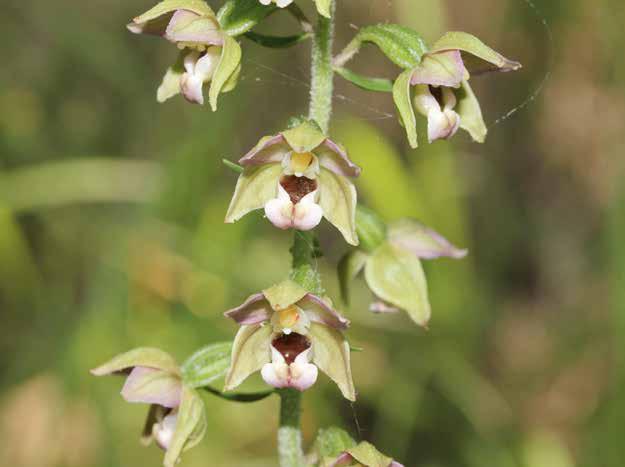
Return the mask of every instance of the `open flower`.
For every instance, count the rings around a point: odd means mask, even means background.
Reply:
[[[262,377],[267,384],[277,388],[294,388],[301,391],[306,390],[316,382],[319,370],[325,372],[338,386],[344,396],[351,401],[355,400],[355,389],[352,380],[350,362],[350,348],[341,331],[347,328],[349,322],[331,307],[330,303],[318,296],[311,294],[290,279],[262,292],[251,296],[240,306],[224,313],[241,325],[233,345],[231,365],[226,377],[225,390],[233,390],[253,373],[260,370]]]
[[[460,259],[466,256],[467,250],[458,249],[438,233],[413,219],[403,219],[390,223],[388,227],[371,211],[363,207],[359,207],[358,216],[358,227],[361,240],[361,248],[348,253],[341,261],[339,268],[343,299],[348,300],[348,283],[364,269],[365,280],[375,297],[370,310],[377,313],[396,312],[403,309],[418,325],[426,327],[431,315],[426,278],[420,260],[444,257]]]
[[[166,0],[134,19],[127,27],[132,33],[158,35],[175,44],[181,50],[177,62],[167,70],[162,83],[157,92],[157,101],[162,102],[180,93],[191,103],[204,104],[203,86],[210,82],[209,98],[212,109],[216,110],[218,96],[222,92],[226,92],[234,88],[240,70],[241,52],[239,44],[222,30],[212,9],[203,0],[182,0],[178,1]]]
[[[361,442],[361,443],[343,452],[336,458],[323,460],[320,465],[322,467],[403,467],[403,465],[379,452],[374,446],[367,442]]]
[[[148,348],[139,348],[118,356],[101,366],[90,371],[93,375],[100,376],[115,374],[127,376],[121,395],[127,402],[151,404],[142,437],[146,445],[153,440],[166,452],[164,462],[165,467],[174,467],[182,453],[196,445],[204,435],[207,426],[203,403],[200,397],[194,390],[183,383],[180,368],[170,355],[158,349]]]
[[[226,222],[233,223],[252,210],[264,209],[266,217],[276,226],[282,229],[310,230],[319,224],[323,216],[342,233],[348,243],[357,245],[358,241],[355,229],[355,213],[357,198],[355,187],[348,177],[357,177],[361,171],[347,156],[344,149],[325,136],[313,122],[306,121],[277,135],[261,139],[257,146],[238,161],[245,168],[238,180],[235,192],[226,216]]]
[[[420,62],[416,67],[401,74],[395,83],[393,92],[395,101],[412,147],[417,147],[417,139],[415,111],[427,118],[429,143],[439,139],[449,139],[461,128],[467,131],[476,142],[484,142],[487,132],[479,103],[469,84],[469,77],[491,71],[514,71],[521,68],[521,64],[506,58],[484,44],[474,36],[461,32],[449,32],[436,42],[427,53],[422,56]]]

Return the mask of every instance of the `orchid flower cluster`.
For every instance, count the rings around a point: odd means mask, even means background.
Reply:
[[[291,276],[252,295],[240,305],[224,313],[239,326],[233,342],[213,343],[201,349],[179,365],[173,357],[159,349],[139,348],[116,357],[91,372],[98,376],[117,374],[127,377],[121,393],[126,402],[150,404],[143,435],[144,443],[153,441],[165,451],[164,466],[173,467],[184,452],[197,444],[205,434],[207,421],[201,390],[231,401],[252,402],[277,393],[282,402],[278,440],[279,462],[282,467],[402,466],[365,441],[358,443],[341,428],[321,429],[309,453],[304,454],[299,426],[299,397],[317,383],[320,371],[330,378],[349,402],[358,398],[351,371],[351,348],[346,336],[350,322],[325,292],[314,263],[319,253],[313,231],[325,218],[351,247],[338,265],[343,304],[349,305],[349,284],[362,272],[372,295],[370,311],[377,313],[404,312],[418,325],[426,328],[432,314],[422,261],[444,257],[460,259],[467,254],[431,228],[412,218],[387,221],[358,202],[355,182],[362,170],[351,160],[346,149],[328,136],[334,73],[369,91],[390,93],[411,147],[418,147],[417,116],[425,117],[428,142],[451,138],[462,128],[475,142],[484,142],[487,130],[479,103],[469,84],[471,77],[490,71],[514,71],[521,65],[501,55],[470,34],[451,31],[429,47],[413,29],[389,23],[363,27],[340,53],[332,57],[335,0],[314,0],[318,16],[316,28],[292,0],[228,0],[216,14],[203,0],[164,0],[128,24],[131,33],[156,35],[175,45],[179,53],[157,90],[157,102],[163,102],[179,94],[191,104],[204,105],[206,91],[211,109],[216,112],[220,95],[235,89],[241,69],[241,38],[269,47],[284,48],[312,38],[312,85],[310,115],[293,119],[288,127],[264,137],[236,163],[227,163],[240,173],[224,221],[231,224],[253,211],[262,211],[269,222],[281,230],[295,230]],[[359,75],[346,67],[365,43],[375,44],[400,70],[395,81]],[[303,32],[289,37],[265,36],[252,30],[268,16],[284,12],[294,16]],[[271,389],[260,394],[238,394],[233,391],[256,372]],[[223,392],[211,386],[225,376]]]

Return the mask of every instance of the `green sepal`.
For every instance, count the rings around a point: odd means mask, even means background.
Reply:
[[[393,89],[393,98],[400,117],[400,121],[404,127],[407,135],[410,146],[413,148],[418,148],[418,139],[416,127],[416,118],[413,107],[411,97],[411,84],[412,70],[407,70],[399,75],[394,84]]]
[[[260,34],[250,31],[244,34],[246,38],[264,47],[271,48],[275,48],[279,49],[292,47],[312,37],[310,33],[301,33],[296,35],[284,36],[272,36]]]
[[[210,104],[213,111],[217,111],[217,101],[220,93],[226,89],[233,89],[227,86],[232,77],[240,70],[240,66],[242,54],[241,48],[238,42],[227,34],[223,34],[224,40],[222,50],[222,54],[210,84],[209,95]]]
[[[163,103],[172,97],[173,97],[181,93],[180,84],[181,76],[185,73],[184,62],[184,57],[190,52],[187,50],[180,51],[180,52],[176,61],[173,65],[168,68],[164,76],[161,84],[157,90],[157,103]]]
[[[395,24],[379,24],[361,28],[346,50],[347,54],[351,56],[358,52],[363,43],[368,42],[375,44],[391,61],[400,67],[406,69],[414,69],[420,62],[422,57],[427,51],[427,47],[420,35],[413,30],[409,28]]]
[[[223,29],[226,33],[232,36],[236,36],[241,35],[249,31],[269,15],[276,11],[277,7],[273,4],[267,5],[263,5],[257,0],[228,0],[217,13],[217,18]]]
[[[201,388],[209,393],[227,401],[243,403],[250,403],[259,401],[264,399],[270,396],[275,393],[275,390],[271,390],[253,393],[224,393],[220,391],[209,386],[205,386]]]
[[[313,363],[336,383],[344,397],[351,401],[356,401],[356,392],[352,378],[350,358],[350,348],[348,343],[341,332],[331,327],[314,322],[310,325],[309,337],[312,343],[314,349],[313,356]]]
[[[222,377],[226,374],[230,364],[232,346],[232,342],[223,342],[209,345],[197,351],[186,360],[181,367],[183,380],[186,385],[193,388],[203,387]]]
[[[387,238],[387,225],[375,211],[359,203],[356,210],[356,228],[360,242],[360,248],[366,252],[371,253],[381,245]]]
[[[426,278],[420,260],[415,256],[395,247],[386,241],[372,254],[365,266],[365,278],[369,287],[376,296],[396,307],[406,311],[413,321],[419,325],[426,327],[431,315],[431,310],[428,295]]]
[[[320,459],[327,458],[335,458],[344,452],[351,448],[356,447],[357,443],[346,431],[337,427],[330,427],[326,429],[320,429],[316,438],[314,448]]]
[[[101,376],[115,373],[139,366],[157,369],[176,375],[180,375],[179,367],[177,363],[168,353],[156,348],[143,347],[135,349],[119,355],[102,365],[92,370],[91,373],[96,376]]]
[[[267,289],[263,290],[263,294],[273,309],[278,310],[285,309],[301,300],[309,292],[293,280],[288,279]]]
[[[346,450],[354,459],[365,467],[389,467],[393,461],[393,459],[386,456],[380,452],[371,444],[367,442],[361,442],[356,446]]]
[[[393,90],[393,82],[387,79],[370,77],[359,74],[345,67],[335,67],[335,72],[348,81],[365,90],[376,92],[384,92],[391,93]]]
[[[319,185],[319,204],[322,208],[324,217],[341,232],[346,242],[356,247],[359,243],[358,236],[356,232],[356,217],[357,193],[354,184],[346,177],[339,175],[322,167],[318,175]]]
[[[463,60],[470,73],[478,73],[488,71],[514,71],[519,69],[523,66],[518,62],[508,59],[483,43],[480,39],[468,33],[455,31],[447,33],[432,46],[430,53],[434,53],[446,50],[460,50],[463,54]]]
[[[166,452],[164,462],[164,467],[173,467],[177,464],[182,453],[198,444],[204,436],[207,426],[207,422],[204,403],[199,395],[194,389],[183,386],[181,403],[178,414],[175,431],[171,442]]]
[[[232,390],[238,386],[250,375],[261,369],[263,365],[271,361],[270,352],[270,344],[273,331],[272,326],[250,325],[242,325],[237,333],[233,345],[231,361],[231,365],[226,376],[224,391]]]
[[[311,152],[325,141],[326,137],[323,133],[318,125],[314,121],[308,120],[304,120],[301,124],[282,132],[282,135],[294,151],[302,153],[307,152]]]
[[[239,176],[233,197],[230,204],[225,220],[226,223],[232,223],[237,221],[246,214],[254,210],[262,208],[270,200],[276,197],[277,191],[277,185],[282,172],[282,168],[280,164],[267,164],[262,166],[246,168],[243,173]]]
[[[488,130],[484,121],[480,105],[468,81],[464,81],[460,89],[455,92],[457,103],[455,110],[460,117],[460,127],[469,133],[473,140],[479,143],[484,143]]]
[[[176,11],[177,10],[187,10],[202,16],[215,18],[215,14],[208,4],[202,0],[164,0],[146,12],[139,16],[134,18],[133,22],[137,24],[146,23],[157,19],[162,16]]]
[[[338,277],[340,286],[341,296],[344,303],[348,305],[350,302],[350,283],[359,273],[364,267],[368,258],[368,254],[358,249],[355,249],[345,254],[339,262],[338,267]]]
[[[323,16],[327,18],[331,18],[331,10],[330,12],[331,4],[332,0],[314,0],[316,4],[317,8],[317,11]]]

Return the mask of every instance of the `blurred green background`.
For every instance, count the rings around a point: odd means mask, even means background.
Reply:
[[[373,316],[366,311],[370,294],[359,279],[352,308],[344,310],[353,322],[349,340],[365,350],[352,356],[359,401],[350,406],[325,376],[305,396],[304,431],[309,444],[318,428],[337,423],[411,467],[622,467],[625,463],[625,211],[624,166],[625,10],[621,0],[535,0],[540,15],[524,0],[340,0],[338,46],[346,44],[357,25],[390,20],[416,28],[430,42],[449,29],[467,30],[526,67],[516,74],[484,76],[473,80],[491,130],[486,145],[472,144],[466,135],[411,151],[397,122],[389,95],[369,94],[338,81],[333,135],[347,146],[353,159],[365,169],[358,186],[361,199],[390,218],[417,216],[471,253],[465,261],[442,260],[426,263],[433,313],[429,332],[418,329],[404,316]],[[290,116],[306,112],[309,44],[286,51],[267,50],[246,41],[242,79],[236,92],[222,96],[218,114],[176,99],[162,106],[155,103],[155,88],[177,52],[165,41],[130,35],[123,26],[130,18],[152,6],[152,1],[3,0],[0,32],[3,61],[0,82],[0,465],[16,467],[158,466],[162,453],[137,442],[147,407],[126,404],[119,395],[122,380],[90,378],[88,369],[129,348],[142,345],[160,346],[181,360],[205,343],[231,339],[236,328],[221,312],[286,275],[291,234],[277,231],[257,213],[232,226],[222,222],[237,176],[220,163],[222,157],[237,159],[263,135],[279,131]],[[204,443],[184,456],[182,466],[253,467],[275,466],[276,398],[245,406],[207,397],[209,429]],[[319,263],[329,290],[337,297],[335,265],[346,247],[335,231],[324,224],[320,238],[327,254]],[[391,78],[398,72],[371,47],[354,62],[356,69]],[[286,15],[277,15],[260,29],[290,33],[296,27]],[[507,120],[494,122],[534,94],[549,73],[542,92]],[[263,386],[256,376],[243,390]],[[553,43],[542,19],[549,21]]]

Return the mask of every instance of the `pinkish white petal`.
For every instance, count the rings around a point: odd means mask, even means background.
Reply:
[[[262,293],[258,293],[251,296],[241,305],[224,313],[225,316],[232,319],[241,325],[245,325],[258,324],[268,320],[273,310]]]
[[[319,159],[320,165],[337,174],[349,177],[356,177],[360,175],[361,169],[349,159],[348,155],[342,147],[329,139],[326,139],[322,145],[315,150],[315,153]]]
[[[387,313],[396,313],[400,311],[398,308],[388,303],[378,299],[370,304],[369,310],[374,313],[382,314]]]
[[[395,246],[408,251],[421,259],[434,259],[442,257],[447,257],[455,259],[463,259],[467,254],[468,250],[458,248],[437,232],[416,220],[410,219],[403,219],[396,222],[392,223],[389,229],[389,241]]]
[[[442,88],[441,92],[443,97],[444,108],[442,108],[439,102],[432,94],[428,86],[424,85],[419,85],[414,100],[415,110],[428,118],[428,136],[430,143],[439,139],[449,139],[456,133],[460,125],[460,118],[451,105],[456,101],[452,91],[447,88]]]
[[[311,321],[320,323],[338,329],[346,329],[349,325],[349,320],[347,319],[329,305],[321,298],[313,294],[307,294],[299,303],[304,310],[306,314]]]
[[[299,230],[304,231],[310,230],[316,227],[320,223],[323,216],[323,209],[314,201],[317,194],[317,189],[302,198],[294,207],[292,217],[292,222],[294,227]]]
[[[284,388],[289,386],[289,367],[286,363],[284,358],[280,352],[272,346],[271,347],[272,362],[264,365],[261,370],[261,376],[266,383],[276,388]]]
[[[301,391],[303,391],[311,387],[316,382],[318,375],[318,370],[316,366],[310,363],[312,349],[310,348],[296,356],[295,360],[289,367],[289,386]]]
[[[189,102],[203,105],[204,101],[203,92],[203,85],[211,80],[220,59],[221,52],[221,48],[215,47],[209,47],[203,55],[196,51],[192,51],[184,57],[184,67],[186,71],[182,76],[180,81],[181,91],[183,95]]]
[[[265,215],[273,225],[281,229],[285,230],[293,227],[293,209],[294,207],[289,195],[283,187],[279,183],[278,190],[278,197],[265,203]]]
[[[167,40],[176,43],[180,42],[189,43],[196,43],[206,45],[222,45],[224,41],[217,22],[213,18],[203,17],[191,11],[182,9],[176,11],[173,15],[166,29],[164,36]]]
[[[420,85],[444,86],[456,88],[460,86],[463,80],[468,79],[468,73],[466,69],[460,53],[457,49],[430,54],[425,54],[420,64],[414,71],[411,78],[411,85]]]
[[[174,375],[161,370],[138,366],[133,369],[127,379],[121,393],[122,397],[127,401],[133,403],[140,403],[155,404],[169,408],[174,408],[179,406],[180,402],[182,387],[180,379]]]

